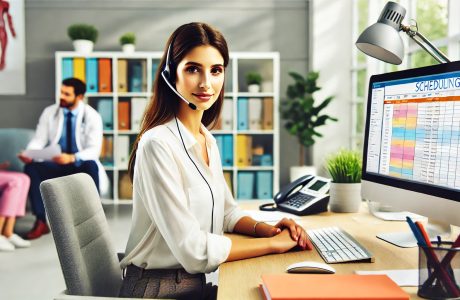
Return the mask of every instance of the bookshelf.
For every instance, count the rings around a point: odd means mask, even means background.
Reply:
[[[278,114],[279,92],[279,52],[232,52],[226,72],[225,101],[220,128],[212,130],[221,152],[224,173],[234,195],[237,200],[270,199],[279,188],[279,119]],[[87,83],[86,103],[100,112],[104,123],[104,143],[100,158],[110,179],[111,189],[109,195],[103,195],[103,204],[131,204],[132,193],[128,173],[127,162],[132,145],[137,135],[143,111],[152,94],[152,85],[162,52],[137,52],[128,54],[121,52],[95,52],[83,55],[75,52],[55,52],[56,81],[55,99],[59,101],[61,80],[68,77],[79,77]],[[262,91],[254,93],[249,92],[245,80],[245,75],[251,71],[256,71],[262,75]]]

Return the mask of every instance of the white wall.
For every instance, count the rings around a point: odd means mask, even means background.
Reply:
[[[319,173],[324,175],[324,161],[327,156],[342,147],[349,147],[351,131],[351,98],[351,50],[354,45],[352,38],[352,0],[312,0],[312,49],[311,62],[312,70],[320,72],[319,84],[322,88],[315,97],[316,101],[321,101],[332,94],[336,97],[324,111],[330,115],[339,119],[338,122],[330,122],[318,130],[325,136],[315,142],[313,154],[314,164],[318,169]]]

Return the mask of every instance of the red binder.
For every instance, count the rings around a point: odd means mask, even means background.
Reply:
[[[398,286],[387,275],[340,275],[310,274],[278,274],[276,275],[262,275],[263,284],[259,286],[262,295],[265,299],[280,300],[322,299],[326,300],[347,299],[368,299],[391,300],[404,300],[409,299],[409,295]]]

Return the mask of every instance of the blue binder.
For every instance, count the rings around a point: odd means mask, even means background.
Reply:
[[[262,154],[260,158],[260,165],[263,166],[273,166],[273,162],[272,155],[270,154]]]
[[[237,129],[240,130],[248,130],[249,128],[248,109],[248,98],[239,98],[237,104],[237,108],[238,124]]]
[[[91,92],[96,93],[98,92],[98,63],[97,58],[87,58],[86,61],[86,78],[87,92]]]
[[[129,84],[128,91],[131,92],[142,92],[142,66],[140,61],[130,61],[129,64]]]
[[[233,166],[233,136],[231,135],[224,135],[223,138],[223,147],[222,162],[223,166]]]
[[[273,176],[271,171],[258,171],[256,174],[256,195],[258,199],[272,199],[273,197],[272,193],[273,189]]]
[[[154,60],[153,62],[152,60],[152,83],[154,83],[156,74],[158,67],[159,62]]]
[[[216,135],[215,137],[217,146],[219,151],[222,163],[222,165],[224,165],[223,160],[223,136],[221,135]]]
[[[73,77],[73,59],[71,58],[63,58],[62,61],[62,80]]]
[[[254,186],[255,176],[254,172],[238,172],[237,178],[238,180],[238,187],[237,198],[240,199],[253,199],[254,197]]]
[[[100,99],[98,102],[97,106],[97,110],[101,116],[103,123],[103,130],[113,130],[113,103],[112,99]]]

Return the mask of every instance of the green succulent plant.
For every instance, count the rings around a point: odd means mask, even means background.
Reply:
[[[262,77],[259,73],[255,72],[250,72],[246,74],[246,81],[247,85],[255,84],[260,85],[262,81]]]
[[[121,45],[130,44],[135,44],[136,38],[135,34],[132,32],[127,32],[120,37],[119,41]]]
[[[98,31],[93,25],[85,24],[73,24],[68,27],[67,31],[68,35],[72,41],[81,39],[88,40],[92,41],[94,44],[97,40],[98,35]]]
[[[345,149],[341,149],[339,152],[327,158],[326,163],[326,167],[331,177],[333,182],[338,183],[357,183],[361,182],[362,168],[362,159],[360,153],[350,150]]]

